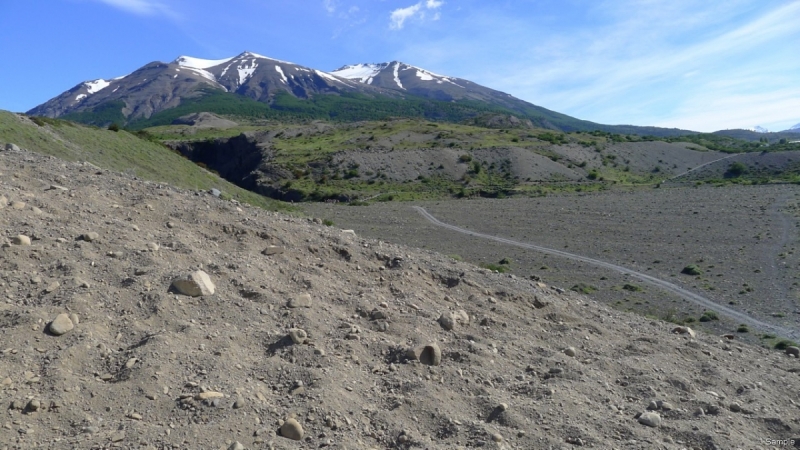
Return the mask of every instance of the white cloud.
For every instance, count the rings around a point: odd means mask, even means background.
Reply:
[[[336,10],[336,1],[334,0],[323,0],[323,6],[325,9],[329,14],[333,14]]]
[[[391,12],[390,17],[390,28],[392,29],[399,30],[403,28],[406,21],[412,18],[424,19],[426,10],[438,10],[445,2],[441,0],[425,0],[404,8],[399,8]],[[441,16],[440,12],[436,11],[431,20],[439,20]]]
[[[174,18],[178,15],[168,6],[158,1],[152,0],[97,0],[108,5],[115,7],[124,11],[139,15],[165,15]]]

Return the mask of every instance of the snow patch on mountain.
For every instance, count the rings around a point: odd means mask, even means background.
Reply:
[[[181,66],[193,68],[198,69],[205,69],[213,67],[219,65],[223,64],[235,58],[233,57],[216,60],[211,60],[198,58],[187,56],[181,56],[173,62]]]
[[[281,78],[284,83],[284,84],[288,84],[288,80],[281,67],[277,65],[275,67],[276,71],[280,74]]]
[[[265,59],[273,61],[284,64],[292,65],[296,65],[297,64],[291,62],[280,60],[262,55],[251,52],[244,52],[241,56],[242,58],[255,57],[253,58]]]
[[[358,64],[354,65],[348,65],[331,72],[332,75],[352,80],[357,80],[362,83],[371,84],[373,78],[379,74],[385,66],[381,64]]]
[[[186,68],[211,81],[216,83],[217,81],[215,76],[211,73],[205,70],[197,68],[186,66]]]
[[[759,133],[768,133],[769,131],[769,130],[760,126],[756,126],[749,130]]]
[[[81,101],[82,99],[87,97],[87,95],[85,94],[78,94],[80,95],[76,96],[75,101]]]
[[[83,83],[86,87],[89,94],[93,94],[109,86],[111,82],[101,79],[97,79],[99,80],[90,81]]]
[[[789,128],[787,131],[800,131],[800,123],[797,124]]]
[[[317,70],[314,70],[315,73],[321,77],[326,79],[330,81],[339,82],[337,83],[345,84],[343,81],[328,73]]]
[[[405,89],[403,86],[399,77],[399,72],[400,64],[401,63],[397,62],[394,67],[393,73],[395,82],[401,89]]]
[[[237,66],[237,69],[239,77],[239,84],[242,85],[245,83],[248,78],[252,76],[258,66],[255,58],[250,61],[250,65],[248,68],[246,61],[244,63]]]
[[[429,74],[420,70],[416,70],[416,76],[422,80],[425,81],[431,81],[435,79]]]

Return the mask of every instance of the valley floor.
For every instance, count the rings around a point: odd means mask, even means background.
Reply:
[[[800,331],[800,259],[797,252],[800,196],[793,185],[765,186],[689,187],[616,191],[579,195],[555,195],[539,198],[488,199],[413,203],[423,207],[439,220],[474,231],[589,257],[621,266],[670,282],[762,321],[793,330]],[[512,274],[525,277],[534,276],[567,289],[573,288],[618,308],[673,321],[699,320],[705,310],[686,300],[625,275],[592,265],[461,234],[431,224],[411,208],[411,203],[377,203],[366,207],[308,204],[304,208],[313,215],[329,219],[338,225],[373,237],[431,249],[474,263],[508,268]],[[741,322],[720,317],[704,324],[719,332],[736,332]],[[748,329],[749,333],[738,332],[739,337],[770,344],[756,329]],[[702,273],[697,276],[681,274],[683,267],[696,264]],[[498,264],[505,257],[512,263],[506,266]]]

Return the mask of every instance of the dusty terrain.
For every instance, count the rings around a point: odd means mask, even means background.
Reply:
[[[475,231],[590,257],[623,266],[679,285],[721,304],[746,313],[766,322],[800,330],[800,256],[797,251],[800,196],[793,185],[646,189],[577,195],[555,195],[539,198],[488,199],[413,203],[421,205],[440,220]],[[311,213],[363,234],[459,256],[469,262],[498,264],[503,258],[509,258],[511,273],[524,277],[535,276],[565,289],[581,284],[593,289],[590,296],[618,308],[672,320],[700,319],[703,308],[630,277],[602,268],[495,242],[470,237],[434,226],[411,209],[409,203],[384,204],[363,207],[305,205]],[[735,332],[740,322],[720,320],[709,323],[716,332]],[[688,264],[696,264],[702,272],[698,277],[680,273]],[[739,337],[759,338],[758,329]]]
[[[632,449],[682,449],[785,448],[800,442],[800,358],[703,333],[695,335],[673,333],[674,325],[615,310],[585,296],[520,277],[496,274],[430,251],[386,243],[322,225],[320,220],[291,217],[239,205],[204,192],[184,191],[78,163],[67,162],[24,151],[0,151],[0,382],[0,449],[203,448],[246,448],[429,449],[474,448],[563,449],[577,447]],[[212,295],[190,297],[170,290],[174,279],[202,269],[216,288]],[[364,210],[344,206],[337,210],[357,218]],[[416,234],[436,233],[430,228],[416,228]],[[427,344],[425,353],[408,352]]]

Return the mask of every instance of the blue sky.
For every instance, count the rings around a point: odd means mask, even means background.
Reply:
[[[778,132],[800,122],[800,1],[776,0],[553,0],[292,0],[41,0],[23,1],[1,0],[0,13],[0,109],[24,112],[83,81],[124,75],[151,61],[170,61],[182,55],[213,59],[233,56],[246,50],[330,72],[345,64],[399,60],[441,74],[465,78],[550,109],[600,123],[666,126],[703,131],[761,126]]]

